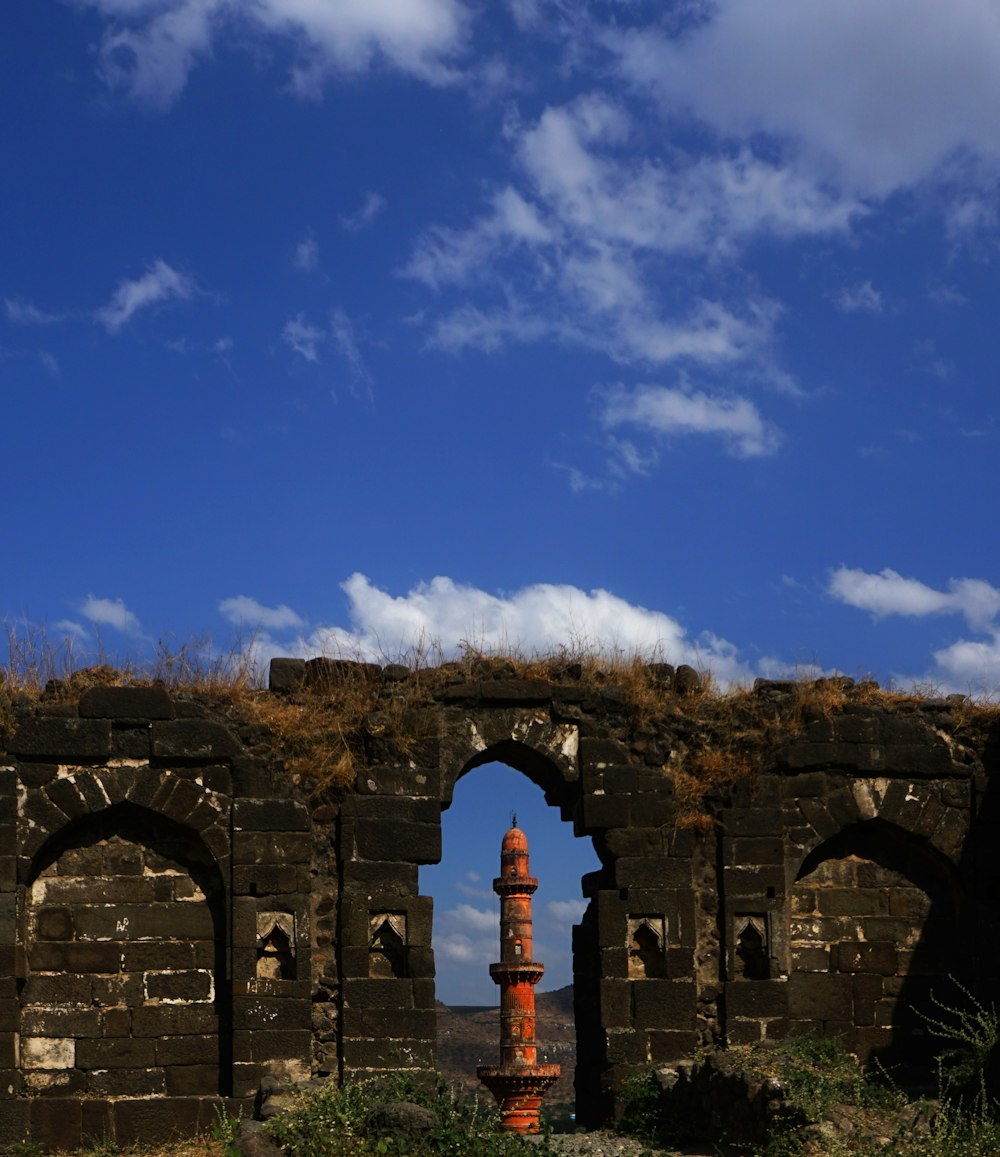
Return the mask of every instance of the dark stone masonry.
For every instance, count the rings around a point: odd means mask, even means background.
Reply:
[[[417,678],[402,668],[325,662],[323,678],[371,687],[372,712],[353,751],[353,783],[335,788],[296,767],[279,732],[235,700],[144,686],[94,686],[78,695],[13,696],[0,754],[0,1147],[30,1137],[55,1148],[106,1134],[124,1143],[207,1129],[219,1108],[251,1112],[261,1084],[434,1066],[436,1045],[432,901],[418,892],[418,868],[441,858],[441,816],[461,775],[487,762],[501,761],[530,777],[578,836],[592,839],[603,867],[582,881],[589,904],[573,938],[579,1119],[595,1127],[614,1115],[621,1079],[649,1067],[674,1065],[702,1045],[772,1040],[810,1028],[836,1035],[863,1058],[877,1057],[918,1081],[926,1074],[932,1044],[920,1015],[932,996],[954,997],[952,975],[988,1001],[997,992],[1000,881],[997,717],[960,699],[904,701],[843,680],[809,686],[761,682],[729,712],[694,706],[702,694],[693,671],[650,668],[656,695],[639,709],[626,688],[570,666],[522,679],[507,664],[455,665],[406,707],[413,741],[402,756],[386,737],[381,712]],[[319,668],[294,659],[272,664],[270,697],[288,703]]]

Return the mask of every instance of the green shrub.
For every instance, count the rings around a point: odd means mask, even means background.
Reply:
[[[292,1157],[529,1157],[553,1153],[546,1136],[532,1142],[500,1131],[497,1113],[483,1111],[476,1100],[458,1100],[439,1077],[416,1079],[406,1074],[391,1074],[381,1077],[350,1081],[338,1088],[332,1082],[317,1090],[301,1093],[291,1109],[267,1123],[267,1134]],[[407,1101],[435,1111],[441,1125],[421,1139],[387,1137],[377,1138],[366,1135],[365,1120],[373,1108],[386,1101]]]

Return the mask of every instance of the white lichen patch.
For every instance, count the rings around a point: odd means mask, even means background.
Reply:
[[[75,1068],[75,1038],[25,1037],[21,1041],[21,1064],[25,1069],[66,1070]]]

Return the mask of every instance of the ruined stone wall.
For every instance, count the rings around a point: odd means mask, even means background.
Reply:
[[[419,867],[441,858],[441,816],[461,775],[487,762],[501,761],[529,776],[580,838],[591,838],[603,866],[582,881],[589,907],[574,933],[578,1111],[588,1125],[612,1115],[620,1080],[653,1064],[676,1062],[700,1044],[773,1039],[808,1028],[839,1035],[861,1055],[904,1060],[917,1080],[929,1046],[918,1013],[954,974],[989,998],[997,981],[997,808],[990,782],[997,763],[996,720],[957,701],[899,702],[841,685],[836,696],[808,695],[792,684],[762,683],[735,705],[702,697],[692,673],[653,668],[642,703],[609,676],[587,680],[572,666],[527,679],[498,664],[450,668],[407,708],[416,741],[401,751],[386,732],[383,708],[406,672],[285,660],[272,667],[272,694],[307,710],[325,679],[361,680],[373,711],[353,746],[354,782],[335,788],[289,764],[283,738],[243,704],[154,688],[97,686],[74,699],[58,693],[14,700],[0,768],[0,1145],[29,1135],[55,1146],[106,1133],[122,1142],[208,1127],[218,1105],[250,1109],[261,1081],[433,1066],[435,1051],[432,901],[419,893]],[[710,784],[704,799],[692,801],[691,785],[701,774]]]

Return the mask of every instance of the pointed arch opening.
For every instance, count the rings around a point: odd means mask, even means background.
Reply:
[[[491,885],[500,872],[500,844],[516,813],[516,825],[528,836],[531,874],[540,882],[533,899],[533,957],[546,967],[536,989],[538,1063],[560,1063],[564,1073],[559,1083],[547,1093],[541,1109],[551,1121],[569,1120],[575,1101],[573,1082],[579,1056],[594,1057],[590,1022],[580,1024],[577,973],[600,974],[597,960],[583,960],[591,940],[581,933],[593,880],[604,870],[593,839],[576,837],[566,823],[574,818],[576,787],[550,758],[529,746],[513,740],[496,743],[467,760],[443,803],[441,864],[421,870],[421,890],[435,895],[434,942],[438,1004],[438,1063],[446,1074],[460,1080],[469,1093],[482,1091],[474,1073],[478,1064],[495,1064],[499,1049],[499,990],[490,977],[489,966],[499,959],[499,901]]]

